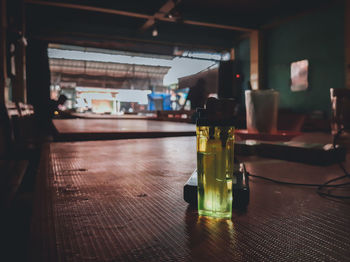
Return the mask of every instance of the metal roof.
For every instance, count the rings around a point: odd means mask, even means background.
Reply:
[[[49,62],[50,66],[51,73],[59,73],[75,75],[102,76],[106,76],[116,78],[152,78],[163,79],[168,72],[171,67],[165,66],[159,66],[141,65],[121,63],[104,62],[88,61],[65,59],[50,58]]]

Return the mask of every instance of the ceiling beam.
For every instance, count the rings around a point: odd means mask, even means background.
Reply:
[[[160,19],[168,15],[181,1],[182,0],[168,0],[153,16],[144,23],[140,29],[141,31],[145,31],[155,25],[156,19]]]
[[[181,23],[190,25],[206,27],[212,28],[229,30],[234,31],[252,32],[256,30],[257,29],[241,27],[229,25],[218,24],[205,22],[189,20],[182,20]],[[170,19],[162,18],[164,19],[159,19],[164,21],[167,20],[171,20],[171,22],[176,22],[176,20],[174,19]]]
[[[65,8],[81,10],[88,11],[103,13],[110,14],[125,16],[144,19],[148,19],[152,17],[151,15],[142,14],[131,12],[125,11],[99,7],[82,5],[78,4],[74,4],[58,2],[52,2],[36,0],[25,0],[23,1],[27,4],[32,4],[46,6],[60,7]]]
[[[39,5],[44,6],[51,6],[65,8],[81,10],[88,11],[103,13],[118,15],[130,17],[150,20],[154,19],[155,16],[131,12],[120,10],[83,5],[57,2],[52,2],[37,0],[23,0],[27,4]],[[227,25],[212,23],[197,21],[182,19],[181,23],[191,25],[205,27],[221,29],[236,31],[251,32],[255,30],[251,28],[242,27],[238,26]],[[171,23],[179,23],[177,19],[164,16],[160,16],[159,18],[157,17],[158,20]]]
[[[52,43],[71,44],[69,45],[85,46],[117,50],[132,51],[151,54],[157,54],[174,56],[174,46],[187,50],[194,51],[202,50],[203,51],[213,51],[220,52],[225,51],[229,48],[228,46],[210,45],[194,44],[179,42],[172,42],[160,40],[148,39],[129,38],[120,36],[110,35],[108,37],[94,34],[87,34],[79,32],[63,32],[56,32],[44,30],[45,31],[37,32],[31,35],[31,38],[46,41]],[[140,49],[132,43],[139,43],[143,45],[147,48]],[[158,48],[154,48],[155,45]]]

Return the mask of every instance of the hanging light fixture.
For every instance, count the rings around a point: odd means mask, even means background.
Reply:
[[[155,26],[152,31],[152,35],[153,37],[157,37],[158,35],[158,30]]]

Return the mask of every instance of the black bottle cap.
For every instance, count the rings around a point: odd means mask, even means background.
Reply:
[[[210,97],[206,104],[206,108],[198,108],[197,111],[198,115],[197,122],[197,126],[235,126],[235,110],[236,104],[235,100],[230,98],[218,99]]]

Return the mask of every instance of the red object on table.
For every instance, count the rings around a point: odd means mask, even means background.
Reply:
[[[245,140],[251,139],[253,140],[274,141],[290,141],[293,137],[298,136],[302,134],[303,133],[295,131],[281,130],[277,131],[277,133],[262,133],[248,132],[248,130],[244,129],[238,129],[234,131],[236,132],[235,133],[240,139]]]

